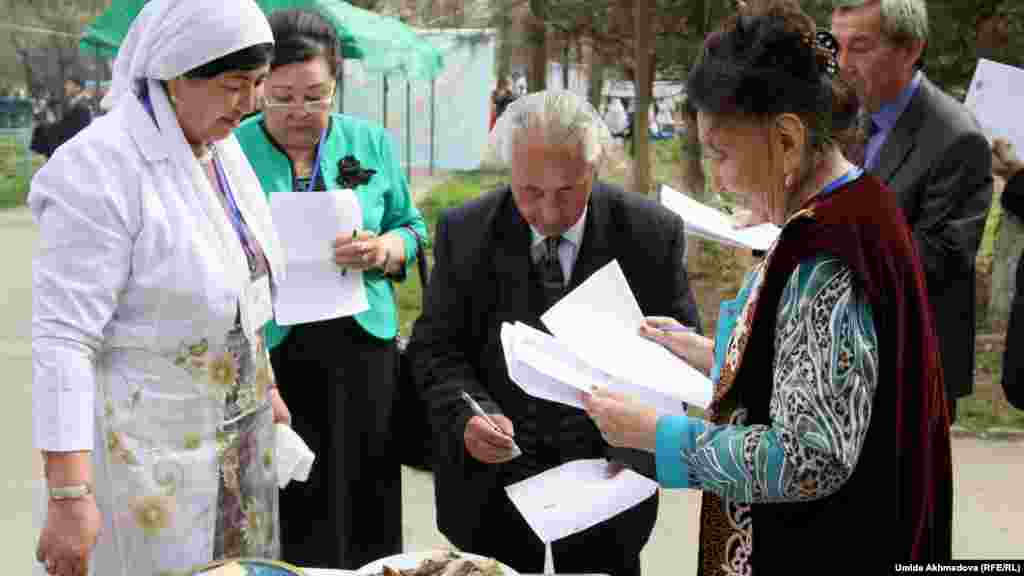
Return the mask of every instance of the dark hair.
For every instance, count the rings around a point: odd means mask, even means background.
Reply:
[[[204,64],[185,73],[184,76],[191,79],[210,79],[226,72],[241,70],[242,71],[251,71],[270,64],[273,54],[274,46],[271,42],[248,47],[229,54]]]
[[[798,3],[783,1],[769,2],[752,13],[731,17],[720,30],[707,38],[703,57],[691,71],[687,81],[688,100],[698,109],[715,114],[765,116],[787,113],[798,114],[809,128],[812,146],[819,148],[824,142],[842,140],[855,128],[859,103],[852,87],[838,77],[834,51],[822,45],[828,40],[819,39],[814,21],[800,10]]]
[[[272,12],[268,18],[276,42],[272,64],[272,68],[309,61],[317,57],[324,57],[330,73],[334,78],[338,75],[341,59],[340,46],[334,26],[318,12],[299,9],[290,9]]]

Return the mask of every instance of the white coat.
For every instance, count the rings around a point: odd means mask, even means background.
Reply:
[[[251,284],[245,254],[231,223],[185,141],[165,95],[152,98],[160,129],[136,97],[122,97],[112,110],[59,149],[33,180],[29,202],[40,228],[40,244],[33,270],[34,437],[37,449],[49,451],[93,450],[95,488],[104,523],[90,571],[105,576],[133,576],[185,569],[213,559],[218,491],[225,455],[238,457],[225,430],[225,387],[242,382],[251,395],[246,404],[271,474],[273,428],[265,393],[270,374],[266,355],[256,334],[245,334],[253,346],[249,358],[226,349],[226,336],[235,325],[243,291]],[[264,196],[233,135],[217,144],[242,215],[265,252],[273,280],[283,276],[283,262]],[[276,540],[276,489],[273,502],[252,513],[267,537]]]

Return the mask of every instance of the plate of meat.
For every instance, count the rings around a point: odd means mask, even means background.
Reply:
[[[362,576],[519,576],[516,571],[494,559],[457,551],[443,550],[400,554],[381,559],[361,567],[357,572]]]

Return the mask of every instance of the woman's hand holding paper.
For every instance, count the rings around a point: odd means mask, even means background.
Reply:
[[[709,374],[713,363],[713,341],[696,333],[691,328],[684,326],[674,319],[666,317],[648,317],[642,322],[639,333],[644,337],[660,344],[692,366],[705,374]]]
[[[583,404],[588,414],[599,429],[606,442],[615,447],[644,450],[654,453],[656,446],[656,439],[658,415],[657,411],[633,400],[625,395],[598,388],[591,393],[582,392]]]

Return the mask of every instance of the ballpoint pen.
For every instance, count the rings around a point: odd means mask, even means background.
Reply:
[[[352,238],[354,241],[357,237],[358,230],[354,228]],[[341,276],[344,277],[347,275],[347,268],[342,268],[341,272]]]
[[[461,396],[467,403],[475,415],[483,418],[493,430],[502,435],[510,438],[510,436],[504,431],[484,412],[482,408],[469,394],[462,390]],[[520,449],[513,439],[513,446],[512,448],[517,457],[522,453]]]

